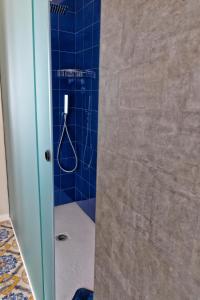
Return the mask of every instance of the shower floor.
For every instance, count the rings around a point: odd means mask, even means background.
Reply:
[[[55,241],[55,251],[56,273],[56,300],[71,300],[77,289],[82,288],[93,290],[94,286],[94,262],[95,240],[95,224],[82,210],[76,203],[71,203],[55,207],[55,232],[56,236],[61,233],[67,234],[68,239],[64,241]]]

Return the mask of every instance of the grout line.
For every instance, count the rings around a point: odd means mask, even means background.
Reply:
[[[66,50],[52,49],[52,52],[56,52],[70,54],[75,54],[73,55],[77,54],[75,52],[71,52]],[[57,69],[52,69],[53,71],[56,70],[57,72]]]
[[[100,25],[100,22],[98,21],[94,22],[92,22],[92,23],[84,27],[77,31],[75,31],[75,35],[76,35],[85,30],[88,29],[88,28],[98,24],[99,23]]]
[[[83,193],[76,187],[74,188],[78,190],[77,191],[81,194],[81,198],[80,202],[81,200],[85,200],[83,199],[82,198],[86,198],[87,200],[88,196],[87,198],[84,193]]]
[[[75,12],[78,13],[79,12],[88,6],[93,2],[95,2],[95,0],[92,0],[88,2],[86,6],[84,2],[83,1],[83,6],[80,8],[78,8],[80,9]]]
[[[75,52],[75,54],[79,54],[83,52],[85,52],[89,50],[93,50],[94,48],[99,47],[99,44],[96,44],[91,47],[85,48],[82,50],[78,50],[80,51]],[[98,69],[100,68],[96,68],[94,69]],[[92,69],[92,68],[91,67],[91,69]]]
[[[77,174],[77,178],[78,177],[82,180],[90,186],[88,187],[92,186],[90,187],[95,188],[94,185],[93,185],[83,177]]]
[[[51,32],[55,31],[56,32],[60,32],[67,33],[75,35],[75,32],[66,30],[56,29],[51,29]]]

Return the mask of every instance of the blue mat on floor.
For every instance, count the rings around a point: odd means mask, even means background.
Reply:
[[[83,288],[82,288],[78,290],[77,291],[72,300],[93,300],[93,292]]]

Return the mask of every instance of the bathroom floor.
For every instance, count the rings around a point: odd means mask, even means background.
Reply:
[[[94,262],[95,240],[95,224],[82,210],[76,203],[72,203],[55,207],[55,232],[56,236],[61,233],[67,234],[68,239],[64,241],[56,241],[55,245],[56,257],[56,300],[64,299],[67,300],[72,300],[73,297],[77,289],[82,288],[93,290],[94,286]]]
[[[26,300],[34,300],[31,291],[29,284],[23,264],[19,251],[14,234],[10,221],[0,222],[0,299],[5,300],[17,299]]]

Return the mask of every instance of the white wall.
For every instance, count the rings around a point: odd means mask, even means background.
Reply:
[[[8,199],[7,184],[6,166],[5,153],[4,139],[3,122],[2,111],[1,92],[1,85],[0,88],[0,220],[7,216],[9,213]]]

